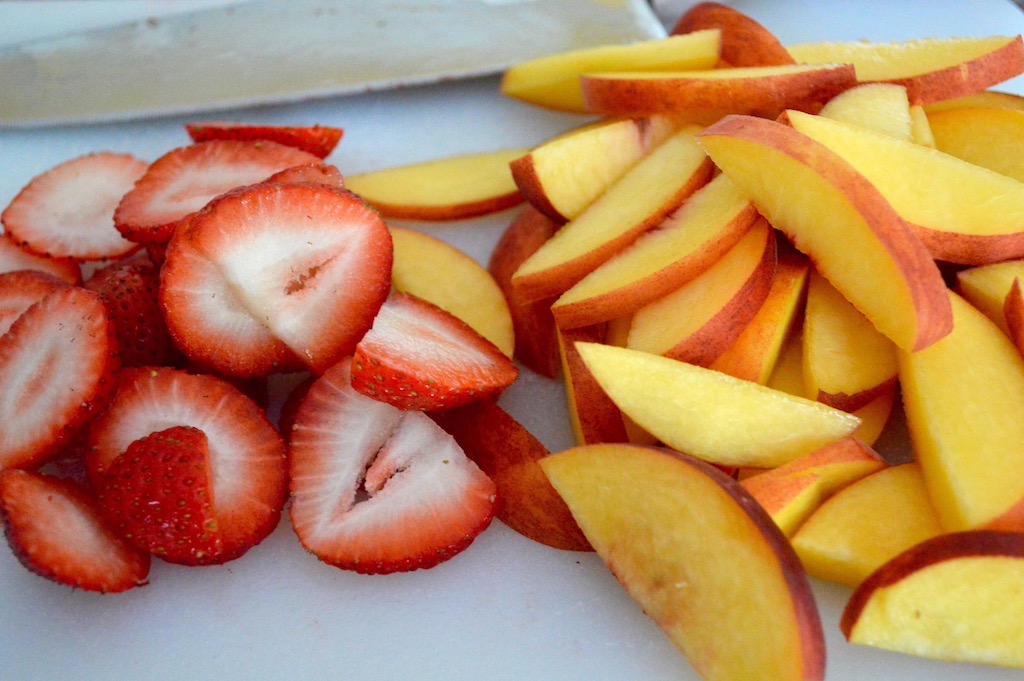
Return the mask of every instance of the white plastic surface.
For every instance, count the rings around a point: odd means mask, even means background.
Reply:
[[[301,549],[285,517],[271,537],[237,561],[218,567],[182,568],[154,561],[149,585],[121,595],[102,596],[68,589],[30,574],[0,543],[0,679],[7,681],[167,680],[268,681],[306,679],[611,679],[655,681],[697,679],[687,662],[634,603],[594,555],[555,551],[522,538],[496,521],[464,553],[429,571],[380,577],[358,576],[322,564]],[[329,160],[348,173],[457,153],[536,143],[579,122],[575,117],[542,111],[500,97],[496,77],[298,104],[233,111],[224,117],[272,123],[320,123],[345,127],[344,139]],[[1021,32],[1024,18],[1009,2],[992,0],[899,2],[752,1],[731,3],[760,20],[786,42],[864,38],[881,40],[938,35],[975,35]],[[0,131],[0,205],[5,205],[32,176],[72,156],[103,149],[126,151],[150,160],[188,141],[181,118],[40,130]],[[1021,671],[925,660],[846,644],[836,626],[850,589],[814,582],[828,645],[829,680],[986,681],[1021,679]],[[501,402],[553,451],[571,445],[560,385],[525,372]],[[445,225],[413,224],[484,260],[513,213]],[[0,3],[0,27],[11,33],[7,3]],[[1018,81],[1002,88],[1022,92]]]

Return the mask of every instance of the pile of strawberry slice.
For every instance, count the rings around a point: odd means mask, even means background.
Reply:
[[[323,160],[341,137],[340,128],[214,124],[188,126],[193,140],[148,164],[125,154],[98,152],[62,163],[28,182],[3,212],[0,245],[0,514],[11,550],[28,569],[66,585],[112,593],[147,583],[152,557],[182,565],[211,565],[237,559],[272,532],[286,510],[302,546],[329,564],[372,574],[432,567],[467,547],[494,517],[496,486],[426,413],[496,396],[517,377],[513,362],[461,320],[419,298],[391,292],[392,243],[388,226],[357,196],[346,189],[339,169]],[[273,373],[304,373],[274,424],[258,391]]]

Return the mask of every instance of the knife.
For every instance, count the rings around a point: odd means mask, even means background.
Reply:
[[[113,121],[298,101],[493,74],[523,60],[555,52],[603,44],[624,43],[665,36],[664,26],[644,0],[252,0],[11,44],[0,49],[0,126],[25,127]]]

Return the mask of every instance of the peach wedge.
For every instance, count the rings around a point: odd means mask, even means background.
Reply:
[[[825,653],[821,622],[809,584],[791,547],[772,522],[735,481],[701,461],[657,449],[625,444],[583,446],[554,454],[540,461],[544,472],[568,506],[582,530],[615,577],[679,649],[702,679],[713,681],[737,679],[816,680],[824,677]]]
[[[721,61],[728,66],[759,66],[791,64],[795,61],[779,40],[764,26],[746,14],[727,5],[715,2],[699,2],[691,7],[678,18],[671,31],[675,36],[700,30],[717,29],[721,32]]]
[[[881,133],[909,141],[913,139],[912,132],[913,124],[910,104],[905,87],[890,83],[865,83],[849,89],[829,100],[818,113],[824,117],[863,126]]]
[[[928,114],[928,120],[936,145],[939,150],[967,161],[990,169],[1024,182],[1024,111],[996,107],[986,108],[959,108]]]

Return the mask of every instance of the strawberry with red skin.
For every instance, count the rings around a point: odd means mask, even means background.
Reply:
[[[5,233],[0,233],[0,272],[8,272],[26,270],[32,270],[45,272],[71,284],[79,285],[82,281],[81,267],[78,262],[68,258],[59,259],[40,255],[29,251],[19,246]]]
[[[7,469],[0,472],[0,512],[7,540],[14,554],[27,569],[53,581],[77,588],[104,593],[120,592],[146,583],[151,561],[149,554],[136,549],[110,529],[102,520],[91,496],[79,486],[69,481],[22,469]]]
[[[119,351],[123,366],[169,365],[175,363],[181,356],[167,330],[158,298],[159,282],[159,269],[148,257],[134,257],[113,263],[97,271],[84,284],[85,288],[96,292],[106,305],[117,334]]]
[[[352,362],[352,385],[358,392],[406,410],[432,411],[451,408],[497,395],[516,379],[518,371],[514,363],[493,344],[464,322],[441,308],[411,294],[399,292],[392,295],[380,309],[371,329],[357,345]]]
[[[294,370],[293,357],[317,374],[349,354],[368,329],[390,289],[393,252],[390,232],[381,217],[352,192],[323,185],[262,183],[228,192],[182,223],[167,250],[162,270],[160,298],[168,328],[178,347],[190,358],[226,374],[243,376]]]
[[[188,215],[202,208],[212,199],[230,190],[262,181],[273,174],[287,168],[319,161],[318,157],[295,148],[269,141],[247,142],[228,140],[212,140],[173,149],[151,163],[132,189],[124,194],[114,212],[114,226],[129,241],[145,244],[168,242],[179,222]]]
[[[114,226],[113,219],[114,211],[121,199],[147,170],[148,163],[128,154],[109,152],[96,152],[71,159],[49,169],[33,178],[15,197],[0,216],[5,232],[14,243],[31,252],[49,257],[88,261],[118,258],[136,249],[138,245],[124,238]]]
[[[215,139],[249,141],[268,140],[303,150],[323,159],[332,152],[343,136],[343,129],[329,126],[269,125],[227,121],[205,121],[185,124],[186,130],[194,142],[202,142]]]
[[[187,426],[174,426],[134,441],[111,462],[96,493],[97,503],[101,515],[114,530],[137,548],[170,562],[187,565],[201,565],[218,563],[223,553],[223,545],[213,504],[208,442],[202,430]]]
[[[0,468],[35,466],[64,447],[88,421],[103,409],[112,397],[120,364],[114,328],[98,295],[79,287],[65,286],[53,291],[28,308],[0,339],[0,425]]]
[[[344,180],[340,171],[336,166],[325,163],[311,163],[283,170],[267,178],[266,182],[283,184],[288,183],[307,183],[322,184],[339,188],[344,188]]]
[[[86,466],[90,482],[95,489],[101,489],[108,470],[133,442],[175,426],[190,426],[204,432],[208,443],[214,517],[220,530],[222,549],[216,556],[219,563],[237,558],[268,535],[278,523],[287,495],[287,467],[285,443],[259,406],[229,383],[220,378],[164,367],[124,368],[119,375],[117,392],[107,409],[90,424],[87,441]]]
[[[68,283],[48,273],[36,270],[19,270],[0,273],[0,336],[7,332],[13,324],[27,309],[47,295],[57,289],[68,285]]]
[[[354,391],[347,360],[330,367],[310,388],[295,415],[289,447],[292,524],[302,545],[324,562],[345,569],[375,574],[430,568],[464,550],[491,523],[497,495],[494,483],[468,458],[451,437],[421,412],[403,411]]]

